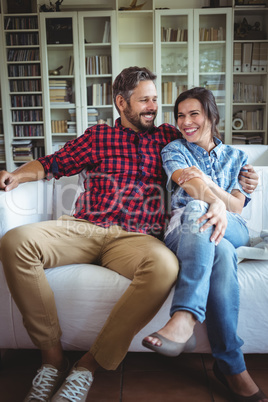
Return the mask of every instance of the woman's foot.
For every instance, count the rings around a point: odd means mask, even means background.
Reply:
[[[190,339],[193,334],[193,331],[196,320],[192,314],[188,312],[184,311],[179,311],[174,314],[164,327],[156,333],[160,335],[170,341],[182,344],[186,343]],[[161,347],[162,343],[161,339],[155,336],[150,335],[143,339],[148,345],[148,343],[152,345]]]
[[[246,370],[239,374],[233,375],[224,375],[220,370],[216,362],[214,363],[213,370],[215,375],[218,379],[220,381],[231,391],[233,395],[236,400],[241,402],[245,401],[252,402],[268,402],[268,399],[258,387],[249,374],[247,370]]]

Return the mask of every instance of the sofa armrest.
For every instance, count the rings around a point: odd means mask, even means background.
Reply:
[[[258,186],[251,196],[252,198],[248,205],[244,208],[242,212],[242,217],[246,220],[249,229],[250,237],[253,238],[259,236],[260,232],[264,230],[268,230],[268,206],[267,202],[268,186],[268,166],[256,166],[255,169],[259,177],[259,182]]]
[[[42,180],[41,181],[24,183],[9,192],[7,192],[0,190],[0,238],[9,230],[15,227],[25,224],[37,222],[50,219],[52,218],[52,207],[53,181],[49,182]]]

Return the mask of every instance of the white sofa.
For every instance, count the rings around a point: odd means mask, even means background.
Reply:
[[[115,302],[129,285],[129,280],[103,267],[86,265],[72,265],[45,270],[47,277],[55,294],[59,317],[63,333],[62,342],[65,350],[88,350],[102,326]],[[48,182],[42,181],[23,184],[14,190],[7,193],[0,191],[0,237],[8,230],[19,225],[58,217],[63,213],[70,213],[77,191],[77,176]],[[238,332],[245,342],[243,348],[244,353],[268,353],[268,260],[244,260],[239,265],[238,273],[239,277],[241,299]],[[256,238],[261,230],[268,229],[268,146],[260,145],[247,145],[238,147],[245,149],[249,156],[249,162],[253,164],[259,175],[259,185],[253,195],[252,200],[244,210],[243,215],[248,221],[251,237]],[[13,348],[35,348],[22,323],[22,317],[13,301],[7,286],[2,266],[0,262],[0,349]],[[136,335],[131,344],[129,351],[148,351],[140,344],[143,337],[160,328],[169,319],[169,309],[172,295],[172,291],[155,318]],[[196,327],[197,345],[195,352],[210,353],[205,323]]]

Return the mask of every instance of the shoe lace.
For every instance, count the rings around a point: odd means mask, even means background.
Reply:
[[[60,395],[70,400],[71,401],[80,401],[80,396],[84,396],[84,391],[88,391],[89,388],[92,383],[93,379],[91,372],[87,371],[79,371],[75,370],[66,378],[66,382],[64,387]]]
[[[32,383],[33,387],[33,388],[30,394],[30,397],[41,401],[46,401],[46,399],[53,385],[54,381],[57,376],[57,371],[55,368],[49,367],[42,367],[42,368],[38,370],[36,377],[34,378]]]

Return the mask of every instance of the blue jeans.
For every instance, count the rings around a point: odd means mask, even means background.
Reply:
[[[217,247],[210,239],[214,226],[203,232],[198,231],[203,224],[197,224],[196,220],[207,212],[208,204],[201,201],[195,200],[188,203],[181,217],[181,225],[174,229],[168,235],[165,240],[166,245],[175,253],[180,263],[180,269],[170,313],[172,315],[179,310],[190,311],[201,323],[206,319],[208,334],[213,356],[218,360],[219,367],[224,374],[238,374],[246,369],[241,347],[243,342],[237,335],[237,329],[239,305],[239,288],[237,276],[237,258],[235,248],[248,244],[249,240],[248,230],[243,219],[239,215],[227,212],[228,225],[224,237]]]

